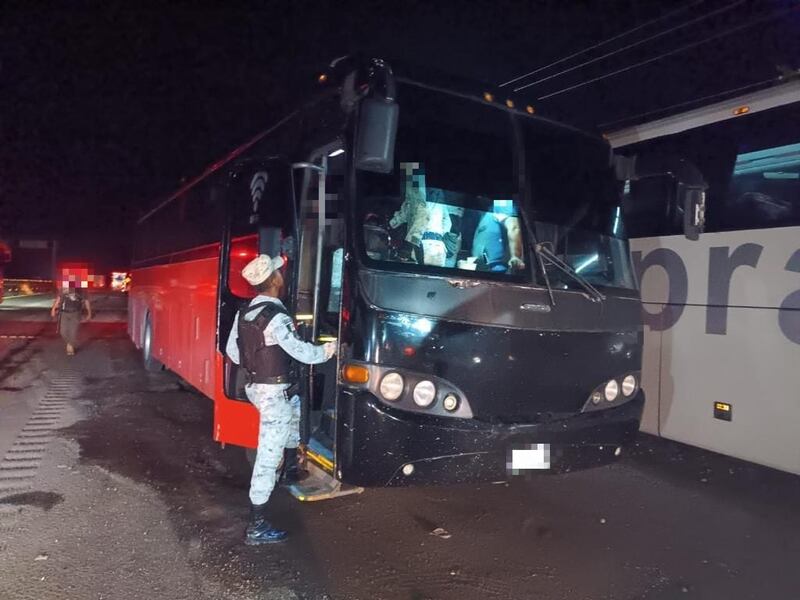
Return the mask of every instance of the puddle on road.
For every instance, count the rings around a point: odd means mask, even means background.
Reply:
[[[52,492],[32,491],[34,492],[25,492],[3,497],[0,497],[0,504],[31,506],[44,509],[45,511],[49,511],[55,506],[63,501],[63,495]]]

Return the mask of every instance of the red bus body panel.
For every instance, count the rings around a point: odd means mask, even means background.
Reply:
[[[217,301],[219,274],[219,244],[213,244],[175,257],[175,262],[134,269],[129,297],[129,334],[137,348],[141,348],[146,314],[150,315],[152,331],[152,353],[155,358],[199,391],[214,401],[214,423],[213,436],[216,441],[255,448],[257,444],[259,422],[257,410],[250,403],[226,398],[223,389],[223,357],[217,348]],[[231,258],[231,270],[238,272],[249,258],[243,255]]]

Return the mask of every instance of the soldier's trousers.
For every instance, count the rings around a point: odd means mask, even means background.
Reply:
[[[297,448],[300,440],[300,398],[296,395],[289,398],[286,392],[286,385],[251,384],[246,386],[245,391],[250,402],[258,409],[260,416],[260,426],[257,452],[251,480],[249,496],[252,503],[258,505],[266,503],[276,483],[277,471],[284,454],[284,448]]]

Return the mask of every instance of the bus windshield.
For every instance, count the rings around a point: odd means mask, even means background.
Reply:
[[[522,123],[525,152],[526,183],[531,204],[528,208],[537,243],[546,245],[549,250],[592,285],[631,289],[635,287],[621,215],[621,199],[610,161],[610,149],[602,143],[583,134],[530,119],[524,119]],[[574,287],[574,280],[558,269],[548,269],[548,276],[555,287]]]
[[[402,86],[398,95],[401,108],[395,153],[395,169],[391,174],[358,173],[359,213],[363,229],[366,260],[374,266],[396,270],[448,274],[454,270],[469,271],[480,277],[519,280],[528,279],[527,246],[521,225],[513,165],[511,123],[508,113],[471,101],[410,86]]]
[[[547,244],[550,250],[593,285],[633,289],[634,283],[621,221],[618,194],[609,161],[609,148],[587,136],[553,125],[522,118],[526,151],[526,176],[531,206],[522,207],[515,175],[511,114],[481,103],[405,85],[398,95],[401,108],[395,153],[395,170],[389,174],[357,172],[358,217],[362,226],[365,258],[370,266],[395,270],[446,275],[469,271],[472,276],[503,281],[529,282],[534,272],[539,284],[545,283],[538,268],[532,269],[530,251],[533,242],[521,211],[525,210],[537,242]],[[547,273],[553,287],[575,289],[581,288],[573,278],[555,269]]]

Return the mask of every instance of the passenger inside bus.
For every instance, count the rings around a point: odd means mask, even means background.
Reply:
[[[403,177],[402,198],[392,197],[373,198],[372,205],[377,209],[364,216],[364,230],[366,250],[369,257],[378,260],[475,271],[485,271],[497,273],[511,273],[525,269],[523,238],[516,206],[512,199],[496,200],[427,186],[424,167],[416,162],[402,162],[399,167]]]
[[[492,212],[483,215],[474,235],[471,255],[477,257],[484,266],[490,271],[503,273],[509,270],[521,270],[525,268],[522,240],[522,235],[516,208],[512,200],[494,200]]]

